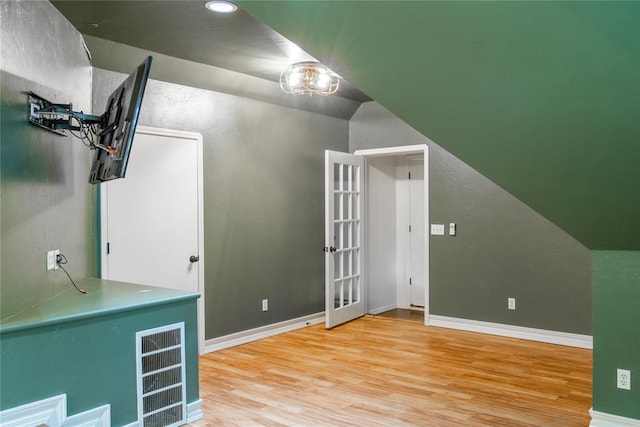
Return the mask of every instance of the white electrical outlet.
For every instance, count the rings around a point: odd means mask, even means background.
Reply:
[[[46,264],[46,269],[48,270],[52,270],[56,268],[57,267],[56,256],[55,251],[51,250],[52,251],[47,251]]]
[[[516,302],[515,298],[508,298],[508,309],[511,310],[515,310],[516,308]]]
[[[454,223],[450,223],[449,226],[449,235],[451,236],[455,236],[456,234],[456,224]]]
[[[631,374],[630,370],[621,369],[617,369],[617,388],[627,390],[631,390]]]
[[[263,299],[262,302],[262,311],[265,312],[263,311],[268,311],[268,299]]]
[[[57,257],[60,253],[60,252],[59,248],[55,250],[47,251],[46,266],[47,270],[55,270],[59,268],[58,262],[57,261]]]

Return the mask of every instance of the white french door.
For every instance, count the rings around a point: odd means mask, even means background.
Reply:
[[[363,212],[364,160],[361,156],[326,150],[325,155],[325,281],[326,296],[325,298],[326,326],[329,329],[364,315],[364,289],[363,266],[364,253],[363,240]]]

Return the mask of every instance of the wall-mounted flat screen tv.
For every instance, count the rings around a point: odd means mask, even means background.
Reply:
[[[98,144],[102,149],[94,149],[94,156],[91,167],[89,182],[94,184],[124,177],[127,167],[136,127],[149,74],[152,59],[150,55],[137,69],[109,96],[98,135]]]

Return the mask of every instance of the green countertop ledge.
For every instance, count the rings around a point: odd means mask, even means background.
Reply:
[[[86,290],[87,294],[81,294],[74,289],[67,291],[39,304],[33,306],[1,321],[0,326],[0,334],[74,321],[100,316],[193,299],[200,298],[199,293],[121,282],[90,278],[78,283],[79,287]]]

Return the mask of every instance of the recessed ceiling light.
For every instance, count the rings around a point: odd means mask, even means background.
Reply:
[[[206,8],[212,11],[222,13],[229,13],[234,12],[239,8],[233,3],[228,1],[220,0],[213,0],[206,3]]]

